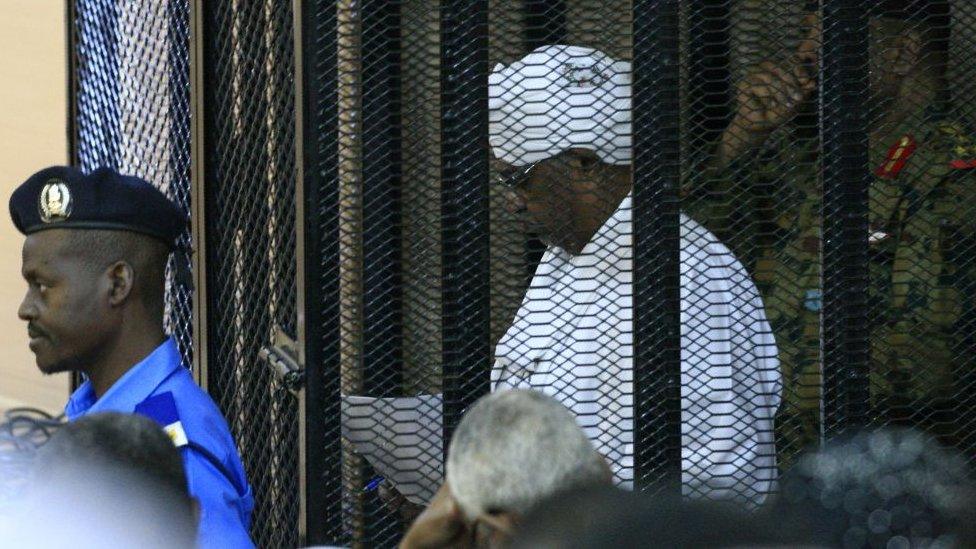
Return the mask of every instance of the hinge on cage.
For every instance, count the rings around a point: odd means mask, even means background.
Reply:
[[[305,372],[299,363],[298,356],[298,343],[286,335],[280,328],[276,328],[275,333],[274,344],[262,347],[258,355],[271,369],[276,378],[291,392],[296,394],[304,387],[305,379]]]

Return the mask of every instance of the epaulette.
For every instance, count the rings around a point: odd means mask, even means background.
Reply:
[[[951,168],[959,170],[964,170],[976,168],[976,144],[974,144],[969,132],[958,123],[948,122],[942,122],[938,127],[940,135],[951,149],[949,163]]]
[[[145,416],[157,422],[178,448],[187,446],[189,442],[181,422],[172,392],[166,392],[150,397],[136,405],[134,413]]]
[[[894,179],[901,171],[905,166],[908,160],[915,151],[917,147],[917,143],[912,135],[906,134],[899,139],[889,150],[885,159],[882,163],[875,171],[876,176],[883,179]]]

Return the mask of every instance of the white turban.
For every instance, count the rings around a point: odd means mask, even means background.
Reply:
[[[631,64],[624,61],[616,61],[600,51],[579,46],[549,45],[537,49],[522,59],[507,66],[497,65],[489,77],[489,140],[496,158],[516,166],[523,166],[549,158],[571,148],[592,149],[605,163],[623,165],[631,164]]]

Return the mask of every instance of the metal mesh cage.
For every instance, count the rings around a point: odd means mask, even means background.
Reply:
[[[298,544],[299,489],[298,485],[299,433],[297,400],[274,368],[296,337],[296,318],[295,127],[293,15],[288,3],[208,4],[204,11],[206,111],[206,190],[208,325],[208,390],[225,414],[238,445],[256,499],[251,533],[258,546],[289,547]]]
[[[479,396],[504,387],[534,387],[552,394],[576,413],[582,427],[611,463],[617,483],[757,505],[776,489],[775,480],[805,450],[846,427],[910,423],[972,455],[973,246],[971,181],[976,165],[972,123],[973,15],[962,0],[886,2],[727,0],[693,2],[620,0],[352,1],[298,3],[212,3],[202,10],[205,147],[207,357],[209,389],[229,418],[258,500],[252,532],[261,546],[290,546],[304,540],[391,547],[444,474],[444,452],[463,413]],[[77,12],[79,161],[86,166],[109,160],[154,178],[178,172],[186,189],[186,119],[186,51],[174,41],[183,26],[148,22],[113,4],[81,1]],[[301,399],[291,393],[302,379],[280,375],[289,360],[305,369]],[[141,98],[169,122],[130,114]],[[171,1],[164,16],[179,22],[187,6]],[[158,92],[126,94],[133,81]],[[189,307],[177,292],[175,312]]]

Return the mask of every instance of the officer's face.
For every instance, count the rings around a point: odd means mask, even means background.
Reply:
[[[106,279],[84,259],[85,250],[74,249],[70,232],[62,229],[52,229],[28,235],[23,248],[22,274],[28,285],[27,291],[17,315],[28,323],[29,347],[34,352],[39,369],[45,373],[81,370],[97,356],[97,351],[104,343],[109,311],[102,296],[107,296]]]

